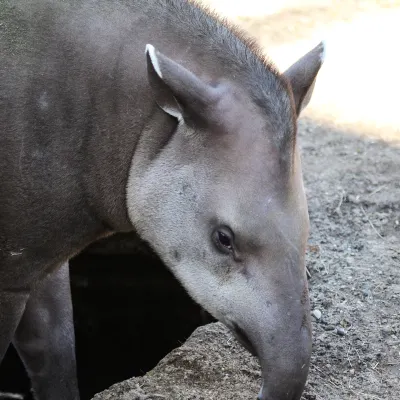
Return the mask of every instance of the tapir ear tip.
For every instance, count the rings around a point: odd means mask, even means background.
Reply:
[[[145,50],[145,54],[147,54],[151,52],[155,52],[155,49],[153,45],[148,43],[147,45],[146,43]]]
[[[156,53],[156,50],[154,46],[150,44],[146,44],[145,51],[146,56],[150,58],[150,61],[153,66],[154,69],[160,78],[164,77],[163,76],[161,70],[159,61],[158,57]]]
[[[321,64],[323,64],[326,58],[326,55],[327,43],[325,39],[319,43],[320,51],[320,58]]]

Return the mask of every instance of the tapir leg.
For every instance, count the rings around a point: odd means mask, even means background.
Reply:
[[[29,291],[21,289],[22,290],[13,289],[9,290],[0,290],[0,364],[12,340],[14,334],[25,308],[25,305],[29,297]]]
[[[22,359],[30,377],[35,398],[39,400],[79,400],[76,371],[75,342],[72,306],[70,288],[68,262],[45,278],[35,289],[28,300],[25,311],[15,333],[13,343]]]

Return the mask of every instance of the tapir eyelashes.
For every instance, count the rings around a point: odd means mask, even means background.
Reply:
[[[215,244],[218,250],[226,254],[228,254],[234,252],[234,236],[232,230],[227,227],[219,227],[213,231],[213,241]]]

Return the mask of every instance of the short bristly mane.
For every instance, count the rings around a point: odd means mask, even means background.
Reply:
[[[272,129],[276,128],[277,138],[281,145],[285,145],[287,141],[294,142],[295,134],[295,118],[292,107],[292,101],[287,81],[279,72],[272,62],[268,60],[254,39],[237,26],[219,15],[214,11],[197,0],[157,0],[159,8],[164,5],[163,9],[167,12],[162,16],[168,18],[172,22],[181,26],[190,25],[190,29],[184,29],[188,36],[184,39],[195,43],[201,39],[202,51],[209,52],[218,63],[224,67],[224,73],[230,73],[245,86],[254,102],[267,113]]]
[[[222,36],[224,39],[229,38],[233,45],[237,44],[238,39],[244,44],[245,48],[239,48],[235,46],[231,47],[230,50],[237,51],[237,56],[243,55],[242,51],[244,51],[247,59],[248,55],[247,53],[250,49],[250,54],[256,57],[256,62],[260,62],[277,77],[280,78],[280,73],[272,61],[267,58],[257,43],[255,39],[237,25],[227,19],[219,14],[209,6],[202,3],[201,0],[185,0],[189,3],[206,14],[208,22],[211,22],[210,28],[211,30],[219,24],[224,28],[225,28]],[[201,18],[199,22],[203,22]]]

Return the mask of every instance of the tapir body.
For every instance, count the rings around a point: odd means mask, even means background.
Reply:
[[[129,0],[35,1],[0,0],[0,361],[11,341],[15,345],[29,373],[37,400],[78,400],[75,366],[73,327],[67,261],[95,240],[117,232],[134,231],[150,244],[194,299],[233,330],[245,346],[260,358],[264,383],[258,398],[265,400],[299,400],[307,375],[311,346],[308,295],[303,256],[309,228],[296,136],[296,118],[309,99],[322,60],[323,46],[319,45],[282,75],[265,59],[256,45],[239,31],[195,3],[175,0]]]

